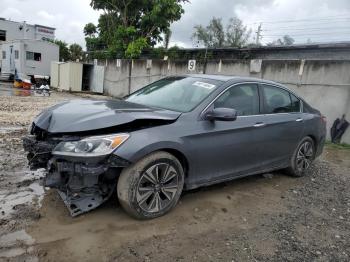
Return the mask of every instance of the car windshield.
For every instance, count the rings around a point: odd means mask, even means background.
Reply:
[[[195,77],[170,77],[151,84],[137,91],[126,98],[125,100],[131,102],[148,106],[166,109],[169,110],[181,112],[188,112],[194,109],[199,104],[222,83],[222,81]]]

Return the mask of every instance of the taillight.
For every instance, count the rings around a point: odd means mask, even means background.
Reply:
[[[323,115],[321,115],[321,118],[322,122],[326,124],[327,122],[327,120],[325,116]]]

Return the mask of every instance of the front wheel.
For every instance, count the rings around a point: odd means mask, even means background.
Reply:
[[[136,163],[124,169],[120,175],[117,187],[118,198],[124,210],[130,215],[139,219],[148,219],[162,216],[172,209],[177,203],[180,197],[184,183],[184,173],[182,165],[177,158],[166,152],[161,151],[150,154]]]
[[[309,137],[304,137],[298,145],[291,159],[291,162],[290,167],[287,168],[287,171],[290,175],[298,177],[305,175],[306,170],[309,168],[315,157],[315,148],[314,141]]]

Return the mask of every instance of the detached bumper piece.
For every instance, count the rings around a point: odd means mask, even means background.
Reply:
[[[43,168],[47,168],[47,163],[51,157],[51,153],[56,144],[57,143],[50,143],[46,141],[38,141],[34,135],[30,135],[22,138],[24,150],[28,152],[27,157],[31,169]]]
[[[117,179],[121,171],[122,165],[110,167],[110,161],[108,161],[93,163],[83,162],[70,162],[66,160],[57,159],[55,157],[50,160],[48,173],[45,180],[45,186],[57,189],[59,194],[63,200],[71,215],[74,217],[96,208],[109,199],[113,192],[117,183]],[[125,159],[123,164],[126,164]]]

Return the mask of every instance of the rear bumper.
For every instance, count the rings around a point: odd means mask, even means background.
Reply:
[[[325,143],[325,136],[324,136],[322,137],[321,137],[317,145],[317,147],[315,157],[316,157],[320,156],[323,152],[324,147]]]

